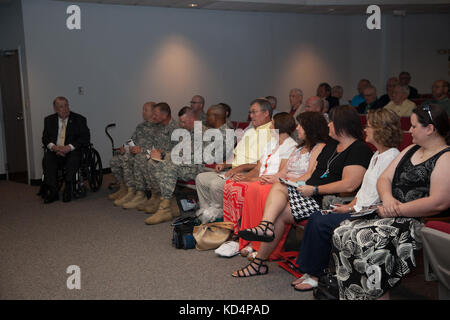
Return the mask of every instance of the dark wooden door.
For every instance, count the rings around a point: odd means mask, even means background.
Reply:
[[[25,131],[21,83],[18,50],[11,50],[9,51],[0,51],[0,91],[3,109],[5,134],[5,138],[7,161],[6,167],[9,180],[19,182],[28,183],[28,176],[26,150]]]

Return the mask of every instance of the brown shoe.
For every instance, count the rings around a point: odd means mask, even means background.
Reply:
[[[118,191],[115,192],[108,195],[108,198],[111,200],[115,200],[119,199],[127,194],[128,191],[126,185],[122,183],[120,183],[120,187]]]
[[[180,216],[180,212],[179,207],[178,205],[175,197],[172,197],[170,200],[170,207],[173,219]]]
[[[137,191],[134,197],[129,201],[123,204],[122,207],[125,209],[131,209],[135,208],[140,204],[145,203],[147,200],[147,198],[144,192],[145,191]]]
[[[170,221],[173,219],[170,204],[171,200],[162,198],[158,209],[153,216],[150,217],[145,220],[145,223],[149,225],[153,225],[158,224],[165,222]]]
[[[129,187],[126,195],[120,198],[115,200],[114,203],[115,206],[121,206],[125,203],[133,199],[135,195],[135,188],[131,187]]]
[[[150,214],[155,213],[158,209],[162,199],[160,195],[155,193],[156,194],[152,194],[151,198],[148,200],[144,209],[145,212]]]

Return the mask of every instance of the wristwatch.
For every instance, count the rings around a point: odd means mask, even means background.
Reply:
[[[314,186],[313,192],[313,196],[315,196],[319,194],[318,186]]]

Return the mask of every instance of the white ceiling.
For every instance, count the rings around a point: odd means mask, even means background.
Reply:
[[[164,7],[173,8],[189,8],[191,3],[195,3],[199,6],[191,10],[207,9],[214,10],[248,11],[263,12],[282,12],[312,14],[327,14],[342,15],[365,14],[367,7],[371,4],[376,4],[380,6],[382,13],[390,14],[397,10],[403,11],[407,14],[432,13],[450,13],[450,0],[444,0],[356,0],[345,0],[341,1],[321,0],[248,0],[244,1],[236,0],[223,0],[219,1],[211,0],[74,0],[53,0],[56,1],[64,1],[74,3],[81,2],[111,4]]]

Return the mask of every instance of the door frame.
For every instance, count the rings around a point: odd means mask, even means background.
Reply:
[[[23,65],[22,60],[24,53],[21,45],[16,48],[12,49],[0,50],[4,52],[11,51],[17,51],[17,56],[18,60],[20,84],[20,90],[22,102],[22,111],[24,119],[24,124],[25,146],[26,155],[27,173],[27,184],[30,184],[32,173],[30,170],[31,168],[30,158],[29,139],[29,115],[28,109],[29,104],[25,97],[25,93],[23,69]],[[5,138],[3,149],[5,157],[4,156],[4,161],[7,161],[6,144],[6,136],[4,131],[3,134]],[[8,180],[8,170],[6,170],[6,177]],[[3,131],[5,130],[4,123],[3,125]],[[1,107],[4,108],[4,106]]]

